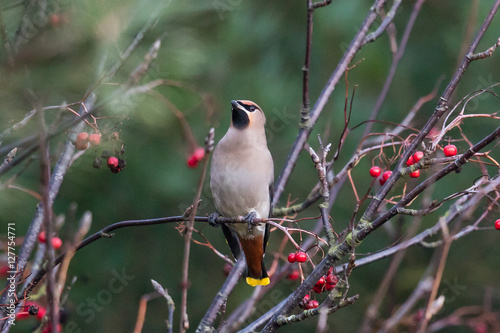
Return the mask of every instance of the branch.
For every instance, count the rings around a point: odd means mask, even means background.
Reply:
[[[181,332],[185,332],[189,327],[189,322],[187,314],[187,291],[189,284],[188,275],[190,252],[193,228],[196,215],[197,209],[204,183],[208,165],[208,158],[213,150],[214,144],[214,129],[211,128],[205,142],[205,155],[204,157],[202,173],[199,180],[197,192],[192,206],[193,208],[189,216],[189,220],[186,225],[184,239],[184,254],[182,268],[182,281],[181,288],[182,292],[181,307]]]
[[[333,264],[345,256],[352,248],[357,246],[372,232],[382,225],[392,217],[397,214],[397,208],[405,206],[429,186],[450,173],[458,169],[464,164],[478,151],[495,140],[500,136],[500,126],[496,130],[486,137],[449,165],[429,178],[411,191],[389,210],[371,223],[362,219],[355,229],[350,232],[340,244],[331,247],[328,251],[326,256],[316,267],[316,268],[301,285],[287,299],[285,303],[267,324],[262,332],[273,332],[278,328],[277,319],[280,315],[289,313],[304,296],[309,291],[322,275],[324,275]]]
[[[69,168],[70,162],[75,149],[75,146],[67,139],[61,154],[55,166],[48,185],[47,194],[47,199],[46,203],[47,207],[51,207],[58,193],[63,180],[66,173]],[[29,258],[37,241],[38,234],[44,219],[45,214],[44,209],[44,205],[39,204],[35,213],[35,215],[29,227],[19,252],[19,255],[17,261],[17,268],[19,272],[23,272],[25,270]],[[13,298],[9,297],[10,293],[4,293],[0,301],[1,304],[8,304],[12,300],[18,302]],[[77,132],[83,128],[84,123],[80,123],[73,129]],[[15,280],[17,285],[19,284],[22,274],[18,274]],[[3,330],[7,329],[9,326],[9,321],[4,321]],[[88,103],[92,105],[95,99],[92,95]],[[80,108],[80,113],[84,112],[84,108]]]
[[[288,180],[295,166],[297,160],[315,124],[339,81],[342,77],[349,64],[356,54],[362,48],[364,39],[369,29],[377,17],[377,11],[382,8],[386,1],[384,0],[376,0],[373,6],[340,62],[325,86],[314,107],[309,114],[309,119],[306,124],[302,124],[294,144],[283,169],[275,185],[275,190],[273,196],[272,207],[276,206]]]
[[[428,134],[437,122],[445,113],[448,109],[448,102],[469,65],[470,61],[466,55],[443,93],[433,114],[425,125],[403,154],[395,169],[400,170],[417,147]],[[393,172],[391,176],[381,188],[370,203],[363,216],[361,221],[371,221],[386,196],[400,176],[400,172]],[[496,0],[494,5],[485,19],[471,45],[468,54],[473,53],[492,21],[500,4],[500,0]]]
[[[374,41],[386,30],[389,25],[393,20],[398,9],[402,1],[403,0],[395,0],[390,10],[380,26],[377,28],[375,32],[373,32],[366,36],[363,42],[363,45],[370,43]]]
[[[240,257],[237,261],[233,267],[228,277],[212,302],[209,308],[200,323],[196,331],[197,332],[215,332],[214,323],[219,313],[221,308],[225,305],[230,294],[236,285],[239,279],[245,268],[245,261],[244,257]]]
[[[166,299],[168,306],[168,314],[169,312],[167,323],[167,329],[168,333],[172,333],[173,329],[173,316],[175,308],[175,305],[172,298],[168,293],[168,291],[159,284],[159,283],[152,279],[151,281],[154,288],[158,294],[159,294]]]
[[[317,170],[319,179],[321,186],[320,192],[323,198],[323,202],[322,202],[319,207],[321,214],[322,223],[327,236],[328,244],[333,244],[335,240],[334,233],[331,225],[329,221],[329,215],[328,213],[330,209],[329,202],[329,189],[328,182],[326,174],[327,167],[326,166],[326,158],[332,144],[328,144],[325,148],[321,147],[322,153],[322,157],[320,158],[313,149],[312,147],[309,148],[309,152]]]
[[[277,322],[278,325],[281,326],[301,321],[305,319],[319,315],[324,310],[327,314],[331,314],[347,306],[355,303],[358,299],[360,295],[355,295],[349,298],[342,300],[336,305],[332,307],[327,309],[326,311],[320,307],[313,309],[307,310],[297,315],[293,315],[286,317],[278,317]]]
[[[412,13],[408,21],[399,47],[397,51],[394,55],[389,72],[381,92],[372,111],[370,115],[369,120],[373,120],[377,118],[377,116],[388,93],[391,85],[393,81],[396,71],[400,61],[404,54],[406,47],[408,41],[415,22],[418,15],[420,11],[422,5],[425,0],[419,0],[415,2]],[[369,122],[366,127],[364,132],[362,138],[366,137],[371,131],[373,124],[372,122]],[[401,124],[405,124],[404,120]],[[410,116],[412,113],[407,114]]]
[[[428,276],[420,281],[417,287],[413,291],[409,298],[399,308],[384,324],[382,328],[377,333],[387,333],[392,331],[401,320],[413,307],[423,296],[427,294],[431,291],[434,279]]]
[[[460,215],[465,213],[475,208],[486,193],[493,191],[500,186],[500,177],[497,178],[488,182],[483,184],[485,188],[477,189],[475,185],[469,195],[463,196],[453,204],[434,226],[423,231],[414,237],[397,245],[393,246],[386,250],[374,254],[356,261],[356,267],[360,267],[382,259],[415,245],[420,245],[425,239],[438,233],[441,229],[442,223],[449,224]],[[463,230],[464,235],[469,233],[474,230],[465,226],[464,231]],[[343,266],[337,266],[336,270],[338,274],[343,271]],[[459,234],[454,235],[456,240]]]
[[[480,53],[474,54],[468,54],[467,57],[470,61],[473,61],[486,58],[491,56],[495,50],[496,48],[500,46],[500,38],[498,38],[496,43],[485,51]]]

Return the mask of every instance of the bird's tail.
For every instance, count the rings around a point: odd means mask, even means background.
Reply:
[[[260,277],[258,278],[252,277],[252,275],[248,266],[248,260],[247,263],[247,274],[246,281],[250,286],[254,287],[258,285],[266,286],[270,283],[270,279],[268,276],[264,263],[264,262],[262,257],[261,264],[261,268]]]
[[[247,274],[246,281],[249,285],[254,287],[258,285],[268,285],[270,282],[264,263],[264,255],[263,238],[256,237],[252,239],[240,239],[241,244],[245,255],[247,266]]]

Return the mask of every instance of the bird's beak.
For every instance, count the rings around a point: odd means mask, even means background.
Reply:
[[[241,107],[240,106],[236,100],[232,100],[231,102],[233,109],[237,109]]]

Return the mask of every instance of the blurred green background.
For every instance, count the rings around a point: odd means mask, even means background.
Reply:
[[[33,24],[17,54],[14,67],[9,68],[6,52],[2,51],[0,132],[21,120],[37,100],[47,106],[79,101],[101,77],[101,68],[109,69],[148,19],[158,13],[159,19],[115,76],[96,89],[98,101],[105,100],[116,88],[112,83],[124,83],[132,70],[138,66],[155,40],[161,38],[160,53],[140,83],[163,78],[177,82],[183,86],[161,86],[154,89],[170,100],[185,115],[199,146],[211,127],[215,127],[216,142],[223,136],[230,122],[230,99],[251,99],[262,107],[268,119],[268,143],[274,157],[277,179],[297,133],[302,96],[302,69],[305,53],[306,1],[270,1],[224,0],[187,2],[175,1],[47,1],[30,19]],[[108,133],[116,129],[126,146],[126,169],[114,175],[106,167],[94,169],[91,162],[102,150],[92,148],[74,162],[67,174],[54,206],[55,215],[66,214],[66,222],[59,234],[65,240],[69,239],[82,213],[88,210],[93,214],[92,233],[116,221],[180,215],[193,200],[201,168],[191,169],[185,164],[190,149],[175,114],[154,96],[142,95],[108,104],[97,114],[99,127]],[[84,332],[130,332],[134,328],[140,296],[152,291],[151,278],[166,287],[176,303],[174,327],[178,329],[180,309],[180,284],[183,241],[174,223],[137,228],[119,229],[113,239],[103,239],[78,252],[70,265],[69,276],[77,276],[67,303],[72,325]],[[419,98],[430,93],[441,76],[445,77],[438,89],[438,97],[456,70],[469,24],[474,34],[493,3],[489,1],[426,1],[418,18],[391,88],[378,119],[399,123]],[[500,304],[498,256],[495,250],[500,234],[492,229],[472,234],[454,243],[445,270],[441,292],[448,298],[439,318],[465,305],[481,305],[487,289],[497,311]],[[341,0],[315,11],[311,71],[311,105],[315,101],[363,20],[373,2]],[[385,33],[379,40],[365,47],[353,61],[360,61],[349,73],[349,95],[356,84],[350,128],[367,119],[382,87],[392,60],[388,38]],[[222,260],[205,247],[192,244],[188,311],[191,327],[196,327],[224,280]],[[24,168],[14,185],[39,191],[39,165],[36,153],[34,161],[25,167],[24,163],[0,178],[0,219],[2,223],[15,222],[19,237],[25,234],[38,202],[33,196],[5,185],[8,179]],[[360,294],[359,302],[331,316],[328,323],[331,330],[349,332],[356,331],[389,264],[387,259],[355,270],[350,280],[350,294]],[[417,247],[409,250],[386,302],[388,306],[401,303],[413,291],[434,251]],[[337,86],[308,143],[318,148],[317,134],[336,148],[342,130],[346,86],[344,80]],[[475,90],[485,88],[499,80],[499,53],[471,65],[454,95],[454,102]],[[302,154],[280,203],[285,204],[287,198],[303,200],[317,181],[316,172],[308,156]],[[482,172],[477,164],[466,166],[461,174],[450,175],[435,186],[433,198],[439,199],[470,186]],[[352,189],[345,185],[332,211],[335,231],[341,232],[351,218],[355,203]],[[143,332],[163,331],[167,314],[166,301],[158,299],[149,303]],[[23,14],[22,6],[5,0],[1,5],[7,39],[12,40]],[[359,256],[390,246],[395,240],[388,228],[382,228],[366,239],[358,250]],[[380,163],[374,154],[361,160],[352,173],[359,194],[366,193],[372,180],[367,171],[371,165]],[[461,128],[473,144],[498,126],[498,121],[480,119],[467,122]],[[92,311],[88,298],[104,298],[114,271],[131,277],[126,287]],[[491,95],[482,95],[469,104],[468,112],[491,113],[498,109],[498,99]],[[257,309],[261,314],[298,286],[298,282],[283,281],[276,287],[278,299],[266,296]],[[349,135],[334,170],[339,171],[349,159],[363,131],[362,126]],[[225,254],[230,254],[220,230],[196,224],[213,245]],[[395,22],[398,43],[415,2],[404,0],[398,12]],[[228,313],[252,293],[252,288],[240,282],[228,302]],[[477,50],[481,52],[495,43],[500,29],[500,20],[497,16]],[[423,106],[411,126],[419,130],[437,105],[435,99]],[[4,140],[3,145],[37,132],[37,121],[33,121]],[[214,212],[207,179],[198,216]],[[287,332],[313,331],[317,321],[313,319],[281,329]],[[66,132],[50,141],[54,162],[66,137]],[[437,212],[423,219],[422,228],[431,227],[446,210],[446,205]],[[392,227],[404,230],[413,222],[411,217],[402,217],[391,222]],[[35,325],[33,320],[17,323],[11,332],[24,332]],[[282,235],[277,230],[271,237],[269,253],[277,250]],[[498,209],[481,225],[491,227],[498,216]],[[299,216],[318,216],[317,206],[313,206]],[[387,132],[389,126],[377,123],[372,132]],[[46,121],[51,123],[58,111],[46,111]],[[69,214],[71,203],[79,204],[75,215]],[[462,152],[468,147],[465,141],[456,143]],[[304,221],[300,227],[308,229],[314,222]],[[454,139],[461,139],[458,130],[450,132]],[[381,318],[391,314],[382,309]],[[470,15],[477,4],[477,16]],[[402,192],[401,184],[393,194]],[[285,253],[293,250],[288,244]],[[457,284],[464,288],[450,288]]]

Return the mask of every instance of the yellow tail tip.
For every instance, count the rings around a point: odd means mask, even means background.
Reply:
[[[262,279],[257,279],[249,277],[246,277],[246,281],[250,286],[254,287],[258,285],[266,286],[267,285],[271,282],[270,281],[269,277],[266,277]]]

